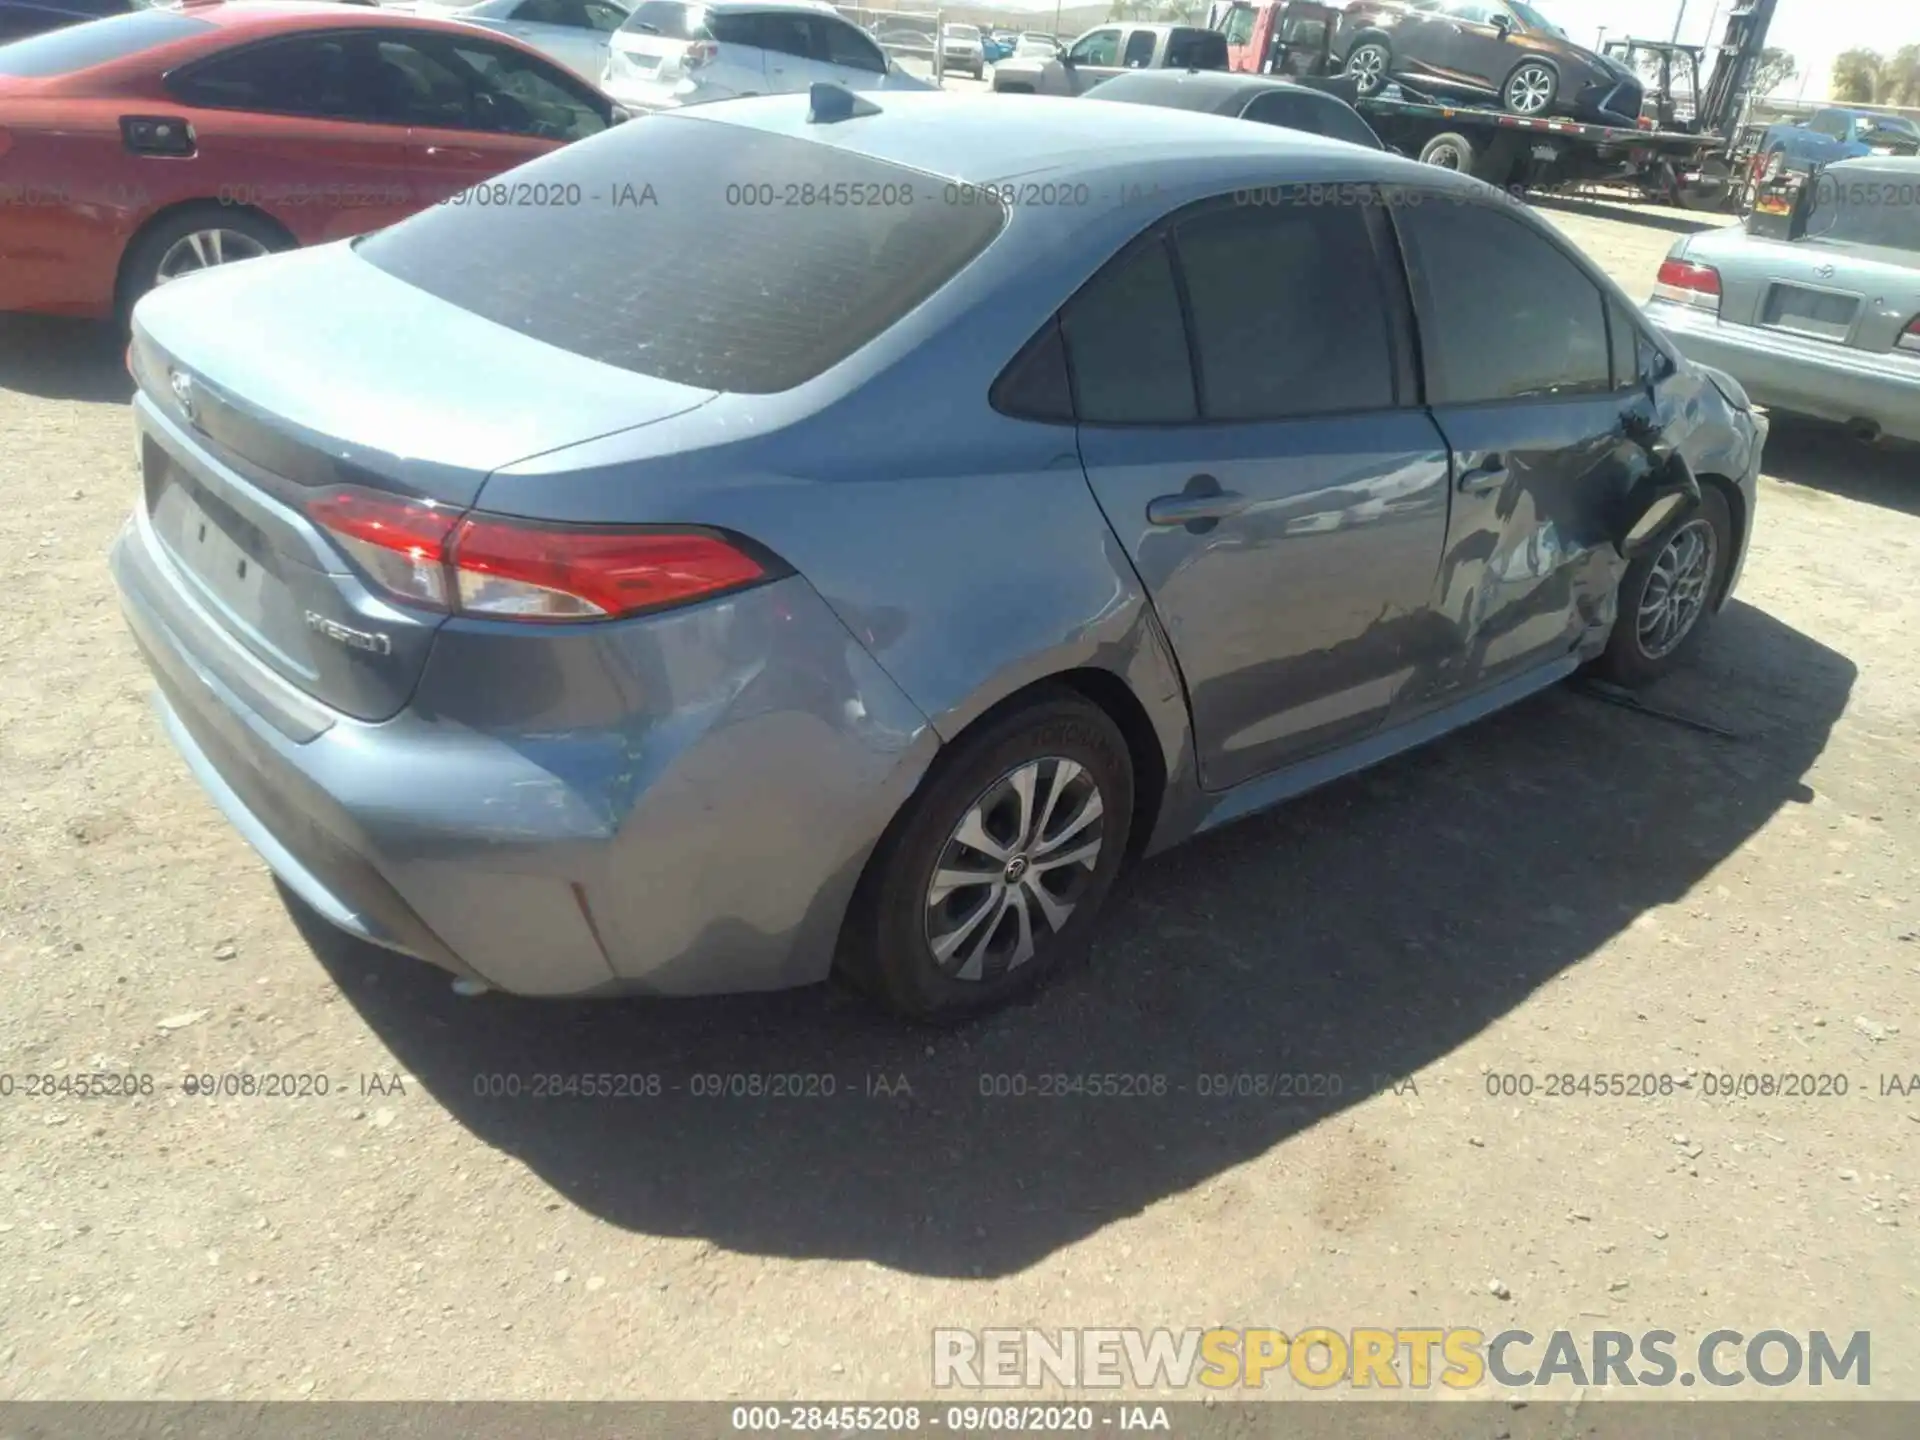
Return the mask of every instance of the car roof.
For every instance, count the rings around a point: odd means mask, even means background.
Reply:
[[[749,12],[791,12],[839,14],[835,7],[823,0],[682,0],[691,7],[726,13]]]
[[[1194,70],[1137,70],[1116,76],[1086,92],[1089,97],[1110,98],[1101,94],[1124,81],[1124,93],[1141,96],[1151,95],[1155,102],[1169,107],[1217,112],[1228,108],[1237,109],[1257,94],[1275,90],[1316,96],[1340,105],[1339,98],[1280,77],[1198,69]]]
[[[1339,179],[1396,181],[1425,188],[1483,189],[1465,175],[1308,133],[1200,111],[1120,103],[1089,105],[1083,97],[900,91],[868,94],[880,113],[827,124],[808,123],[809,96],[790,93],[681,109],[676,118],[736,124],[833,146],[933,175],[979,185],[1045,174],[1081,178],[1097,175],[1107,184],[1164,193],[1260,175],[1262,184]]]

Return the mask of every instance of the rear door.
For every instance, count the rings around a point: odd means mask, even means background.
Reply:
[[[1441,702],[1570,654],[1584,632],[1605,620],[1622,565],[1614,547],[1617,504],[1640,452],[1627,438],[1628,428],[1653,423],[1652,397],[1631,374],[1615,383],[1608,329],[1608,296],[1559,245],[1498,203],[1461,203],[1458,194],[1394,207],[1393,217],[1411,265],[1430,409],[1452,451],[1453,498],[1438,602],[1453,631],[1446,666],[1409,694],[1410,708]]]
[[[763,52],[767,92],[776,93],[804,90],[817,81],[829,81],[837,78],[824,61],[814,57],[825,56],[827,43],[824,31],[828,22],[820,17],[799,12],[767,11],[755,17],[756,32]]]
[[[419,193],[435,203],[466,194],[470,188],[564,144],[604,131],[611,122],[610,105],[574,75],[520,49],[479,38],[383,31],[374,39],[382,94],[393,113],[409,121],[409,162]]]
[[[369,43],[363,34],[336,32],[275,40],[224,52],[168,74],[167,90],[190,109],[199,152],[194,162],[207,170],[213,198],[253,206],[279,218],[309,243],[345,237],[388,225],[419,207],[408,168],[406,127],[386,120],[370,87]]]
[[[1408,679],[1436,659],[1430,601],[1446,528],[1448,472],[1444,440],[1413,394],[1403,282],[1387,267],[1385,225],[1374,205],[1239,207],[1222,198],[1155,225],[1106,266],[1062,312],[1084,467],[1099,503],[1149,591],[1175,651],[1189,697],[1203,786],[1217,791],[1377,728]]]

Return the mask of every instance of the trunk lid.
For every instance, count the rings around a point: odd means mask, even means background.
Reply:
[[[1893,351],[1904,328],[1920,311],[1920,255],[1908,250],[1809,236],[1792,241],[1754,239],[1735,231],[1695,238],[1687,248],[1687,259],[1716,268],[1721,278],[1721,322],[1767,329],[1879,354]]]
[[[446,303],[377,269],[341,243],[207,271],[154,291],[135,308],[132,358],[146,517],[186,596],[262,663],[321,702],[364,721],[389,718],[409,699],[444,614],[393,600],[374,586],[308,512],[312,501],[337,486],[408,496],[456,514],[470,507],[493,470],[554,449],[671,417],[708,402],[716,392],[654,379],[572,355]],[[213,314],[247,317],[245,323],[208,322]]]

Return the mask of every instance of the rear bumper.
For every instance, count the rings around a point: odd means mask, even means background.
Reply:
[[[513,993],[547,996],[714,993],[781,988],[825,979],[852,888],[888,818],[911,793],[938,745],[933,731],[803,580],[794,577],[671,615],[605,627],[594,657],[605,690],[635,698],[618,724],[570,725],[564,686],[538,694],[544,676],[520,672],[513,687],[475,678],[472,663],[506,627],[444,628],[412,706],[390,722],[365,723],[334,712],[322,732],[302,742],[267,721],[230,681],[245,654],[197,655],[215,644],[140,510],[117,539],[110,559],[126,617],[159,687],[158,707],[170,737],[210,796],[285,885],[342,931]]]
[[[1920,442],[1920,355],[1876,354],[1757,327],[1729,324],[1691,307],[1652,298],[1643,308],[1644,313],[1689,359],[1724,370],[1739,380],[1756,403],[1781,411],[1844,423],[1861,418],[1875,423],[1890,437]]]

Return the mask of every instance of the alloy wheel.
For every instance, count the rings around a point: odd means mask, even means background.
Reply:
[[[155,284],[160,285],[185,275],[226,263],[263,256],[269,251],[259,239],[240,231],[216,227],[188,233],[168,247],[156,267]]]
[[[1105,839],[1103,795],[1091,772],[1073,760],[1055,756],[1028,761],[999,778],[966,808],[939,854],[925,896],[925,936],[939,971],[950,979],[972,982],[995,978],[1033,959],[1038,944],[1065,926],[1095,874]]]
[[[1717,558],[1717,534],[1706,519],[1696,519],[1681,528],[1662,549],[1653,564],[1641,596],[1635,622],[1638,647],[1648,660],[1659,660],[1672,653],[1684,641],[1704,612]]]
[[[1358,91],[1362,94],[1371,94],[1381,86],[1388,61],[1387,53],[1378,44],[1367,44],[1356,48],[1349,56],[1345,68],[1347,73],[1356,77]]]
[[[1556,89],[1556,78],[1551,70],[1542,65],[1530,63],[1519,68],[1509,80],[1506,89],[1507,107],[1516,113],[1531,115],[1541,113],[1550,102]]]

